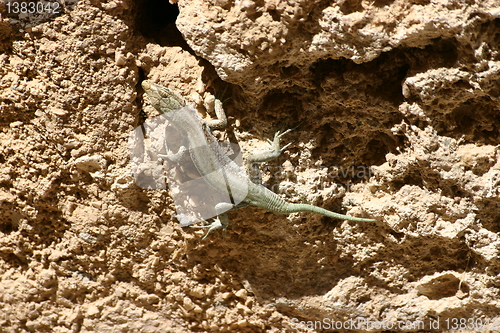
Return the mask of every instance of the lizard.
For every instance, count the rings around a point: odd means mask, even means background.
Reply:
[[[210,225],[193,227],[208,228],[203,240],[207,237],[209,233],[216,229],[227,228],[229,221],[225,212],[230,210],[252,205],[279,214],[289,214],[299,212],[305,212],[314,213],[333,218],[361,222],[374,222],[376,219],[354,217],[336,213],[314,205],[302,203],[291,203],[261,184],[260,170],[254,166],[278,157],[290,144],[280,147],[280,138],[291,130],[277,131],[271,143],[272,149],[256,154],[250,155],[247,159],[249,174],[251,166],[253,171],[258,170],[258,176],[251,177],[241,168],[228,157],[213,134],[211,129],[220,129],[227,125],[227,119],[220,100],[215,98],[215,112],[218,119],[214,119],[206,121],[201,118],[194,107],[189,105],[180,95],[167,88],[146,80],[142,82],[142,86],[152,106],[165,117],[179,132],[186,136],[190,147],[182,147],[177,154],[189,152],[190,157],[199,173],[211,187],[220,192],[229,193],[232,202],[222,202],[216,205],[215,209],[217,216]],[[241,202],[237,205],[234,201]],[[161,156],[171,158],[173,156]],[[178,217],[182,225],[183,221]]]

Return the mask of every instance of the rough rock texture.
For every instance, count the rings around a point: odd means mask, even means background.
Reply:
[[[332,325],[355,332],[465,331],[497,332],[500,328],[500,69],[500,6],[496,0],[486,1],[293,1],[179,1],[180,14],[174,26],[175,7],[159,1],[106,1],[82,0],[67,9],[67,13],[29,27],[14,21],[0,1],[0,327],[2,332],[145,332],[214,331],[269,332],[329,330]],[[145,77],[178,91],[206,116],[212,113],[214,95],[223,96],[230,126],[217,134],[221,140],[238,141],[245,152],[267,148],[266,140],[279,128],[300,125],[284,139],[295,142],[266,171],[265,183],[291,201],[312,203],[334,211],[377,219],[376,223],[343,222],[309,214],[277,215],[250,207],[230,212],[230,228],[201,241],[202,230],[179,228],[169,190],[142,189],[135,184],[129,168],[128,136],[134,128],[156,114],[144,98],[140,83]]]

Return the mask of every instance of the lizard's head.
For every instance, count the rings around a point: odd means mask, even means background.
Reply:
[[[151,104],[156,109],[161,113],[166,113],[170,111],[176,110],[186,106],[186,102],[180,95],[173,91],[165,87],[156,84],[146,80],[141,83],[144,90],[148,96]]]

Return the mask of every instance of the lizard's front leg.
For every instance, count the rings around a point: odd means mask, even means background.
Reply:
[[[214,103],[214,107],[217,118],[218,119],[207,120],[206,122],[208,126],[212,129],[219,129],[223,128],[227,126],[227,119],[222,103],[219,99],[216,98]]]
[[[163,159],[167,159],[172,162],[175,163],[179,164],[183,157],[187,155],[186,154],[188,150],[185,146],[181,146],[177,152],[175,153],[168,152],[167,154],[158,154],[159,157]],[[168,148],[165,142],[165,146],[167,150]]]

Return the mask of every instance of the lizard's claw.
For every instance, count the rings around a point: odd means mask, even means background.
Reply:
[[[273,140],[267,139],[268,143],[273,147],[275,151],[279,151],[280,155],[287,147],[289,147],[294,141],[288,143],[284,146],[280,148],[280,141],[281,137],[293,130],[296,128],[292,128],[294,129],[288,129],[282,132],[283,131],[279,130],[275,133],[274,138]]]
[[[220,229],[224,227],[219,218],[214,218],[214,222],[208,225],[198,226],[191,226],[189,227],[196,228],[208,228],[207,232],[206,233],[202,238],[202,240],[206,239],[209,234],[214,230]]]
[[[202,240],[206,239],[207,237],[213,230],[222,229],[226,230],[227,227],[229,223],[229,221],[226,213],[221,213],[216,217],[212,219],[215,221],[208,225],[198,226],[191,226],[189,227],[196,228],[208,228],[208,229]],[[216,206],[216,210],[220,209],[224,209],[221,207],[225,207],[227,208],[228,203],[220,203]],[[232,206],[234,205],[228,204]]]
[[[288,129],[282,132],[281,130],[278,130],[275,134],[274,140],[275,140],[279,139],[278,140],[283,136],[288,133],[292,131],[294,129]]]
[[[280,152],[282,152],[288,147],[295,142],[293,141],[292,141],[288,143],[284,146],[280,148]]]

